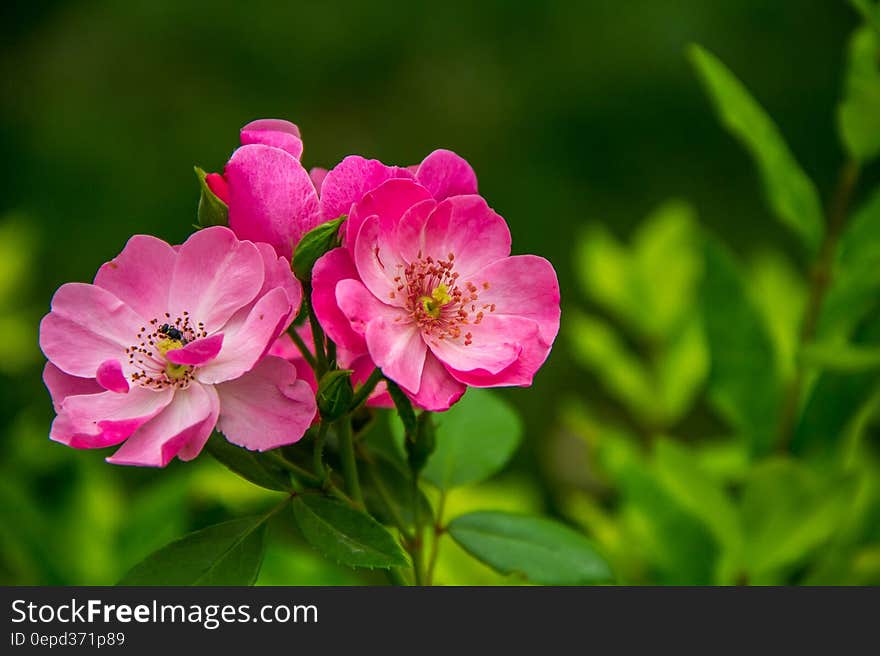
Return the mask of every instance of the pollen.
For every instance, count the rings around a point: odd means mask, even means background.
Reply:
[[[478,312],[477,302],[480,292],[489,289],[489,281],[481,281],[479,286],[472,281],[462,280],[459,272],[455,271],[455,255],[451,251],[444,260],[419,253],[417,259],[406,265],[400,264],[393,281],[397,288],[389,294],[392,299],[399,293],[406,301],[406,308],[425,338],[436,344],[447,339],[468,347],[473,341],[473,334],[461,327],[479,325],[487,312],[494,312],[494,306],[482,303]]]
[[[191,341],[208,336],[203,323],[193,325],[188,311],[184,311],[180,317],[174,317],[169,313],[165,313],[163,317],[150,320],[148,326],[142,326],[137,336],[138,342],[124,349],[129,358],[129,366],[136,370],[131,376],[132,381],[151,389],[162,390],[170,387],[187,388],[194,377],[194,367],[170,362],[166,357],[168,352],[182,348]]]

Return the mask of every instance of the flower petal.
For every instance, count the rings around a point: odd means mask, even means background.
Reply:
[[[171,246],[162,240],[146,235],[135,235],[129,239],[121,253],[112,260],[101,266],[96,275],[94,284],[110,292],[129,306],[145,320],[162,317],[168,309],[169,290],[177,256]]]
[[[224,337],[223,333],[217,333],[206,338],[194,340],[183,347],[179,349],[169,350],[166,354],[166,359],[173,363],[180,365],[202,365],[216,358],[220,351],[222,346]]]
[[[137,313],[107,290],[94,285],[79,283],[67,283],[58,289],[52,299],[51,312],[42,319],[40,327],[40,347],[49,360],[66,373],[81,377],[94,378],[101,363],[107,360],[122,358],[125,349],[133,343],[139,329],[145,322]]]
[[[441,412],[448,409],[461,398],[467,389],[465,385],[454,378],[429,350],[426,355],[424,367],[418,392],[410,397],[413,402],[423,409],[436,412]]]
[[[75,448],[100,448],[117,444],[129,437],[139,428],[162,411],[172,401],[173,393],[171,389],[156,391],[134,386],[127,395],[109,391],[94,394],[69,396],[62,402],[59,414],[53,423],[50,432],[51,439]]]
[[[405,268],[405,263],[393,247],[388,234],[382,231],[379,217],[374,215],[368,218],[362,225],[354,248],[354,262],[361,280],[375,297],[385,303],[399,307],[404,307],[406,298],[399,292],[400,280]]]
[[[259,251],[253,243],[238,240],[232,231],[224,227],[209,227],[196,232],[180,247],[170,286],[169,309],[172,316],[181,317],[185,311],[196,321],[204,322],[208,334],[220,329],[235,312],[249,303],[256,297],[263,284],[265,275],[263,261]]]
[[[314,371],[303,356],[288,333],[284,333],[274,342],[267,355],[281,358],[293,364],[297,373],[297,379],[305,381],[315,393],[318,387]],[[314,346],[310,328],[307,323],[295,329],[310,350],[314,355]],[[340,363],[341,368],[347,368],[344,364]]]
[[[339,281],[349,279],[358,280],[359,276],[348,250],[344,248],[337,248],[330,251],[317,260],[312,271],[312,304],[313,310],[322,328],[329,338],[339,346],[360,354],[366,350],[366,345],[362,335],[353,330],[348,319],[339,307],[336,294],[336,288]]]
[[[308,174],[299,161],[285,151],[261,144],[241,146],[234,153],[224,169],[229,189],[229,226],[242,239],[270,243],[280,256],[291,258],[293,248],[303,234],[318,224],[321,216],[317,192]]]
[[[478,370],[468,371],[457,371],[450,368],[448,373],[456,379],[472,387],[484,387],[513,386],[526,387],[531,385],[535,375],[546,360],[551,350],[551,345],[544,341],[537,330],[533,338],[524,340],[521,344],[522,349],[516,360],[507,367],[496,373]]]
[[[218,428],[230,442],[252,450],[262,451],[293,443],[299,440],[310,425],[316,413],[315,394],[305,381],[297,380],[296,371],[292,364],[280,358],[267,356],[253,369],[239,378],[217,386],[221,410]]]
[[[499,259],[510,256],[511,236],[507,225],[503,218],[490,209],[482,197],[474,195],[449,197],[440,203],[428,219],[425,228],[425,246],[428,253],[437,258],[446,259],[449,253],[453,253],[455,258],[455,270],[464,279],[474,272]]]
[[[124,373],[120,362],[114,358],[103,362],[98,368],[96,375],[96,380],[101,387],[106,390],[118,393],[128,393],[129,389],[129,384]]]
[[[138,429],[107,461],[114,464],[164,467],[179,453],[183,459],[191,459],[199,452],[216,424],[219,411],[219,404],[215,390],[193,382],[188,388],[175,391],[171,402],[157,415]]]
[[[285,329],[290,325],[300,310],[303,294],[302,286],[292,273],[290,262],[285,258],[278,255],[271,246],[265,243],[259,242],[255,244],[263,258],[265,271],[264,283],[257,297],[260,298],[276,287],[282,288],[287,295],[291,308],[287,321],[284,326]]]
[[[261,298],[245,316],[238,315],[225,326],[223,347],[215,359],[200,367],[195,372],[196,377],[201,383],[214,384],[236,378],[248,371],[268,352],[275,340],[281,333],[290,311],[289,299],[283,289],[276,288]]]
[[[55,412],[60,412],[61,405],[65,398],[78,395],[97,394],[105,391],[94,378],[85,378],[72,376],[65,373],[51,362],[46,362],[43,373],[43,380],[50,394]]]
[[[340,368],[353,370],[351,378],[353,385],[363,384],[376,369],[376,365],[368,353],[355,354],[344,349],[337,349],[337,358]],[[370,407],[385,408],[393,408],[394,404],[387,390],[387,384],[381,380],[370,395],[366,405]]]
[[[436,200],[440,201],[451,196],[477,193],[477,178],[472,168],[467,161],[452,151],[442,149],[438,149],[429,154],[420,164],[416,173],[416,180],[430,191]]]
[[[429,191],[411,179],[392,178],[386,181],[365,195],[351,207],[348,220],[344,223],[343,245],[352,250],[362,225],[371,216],[378,215],[383,229],[388,235],[392,234],[401,218],[408,209],[417,203],[433,198]]]
[[[426,335],[426,340],[431,350],[444,365],[458,371],[476,371],[496,374],[514,362],[519,356],[522,350],[522,343],[536,338],[538,334],[537,324],[533,321],[519,317],[486,315],[478,325],[473,323],[462,326],[462,336],[456,339],[449,338],[441,339]]]
[[[425,362],[426,348],[420,333],[412,322],[387,320],[387,316],[380,316],[373,319],[367,324],[365,336],[370,355],[376,364],[386,376],[407,390],[414,393],[418,391]]]
[[[342,215],[349,215],[352,204],[358,202],[368,193],[387,180],[400,177],[411,178],[410,173],[397,167],[388,166],[377,160],[364,158],[355,154],[346,157],[330,171],[326,173],[321,185],[321,214],[324,221],[333,220]]]
[[[328,173],[327,169],[320,167],[314,167],[309,170],[309,175],[316,190],[319,195],[321,195],[323,183]]]
[[[390,323],[398,324],[407,322],[408,318],[403,310],[383,304],[358,280],[347,279],[339,282],[336,288],[336,298],[340,309],[347,319],[352,330],[359,335],[365,335],[367,323],[378,318],[384,318]]]
[[[287,152],[299,161],[303,150],[303,144],[298,127],[294,124],[288,121],[280,119],[260,119],[250,122],[240,130],[240,141],[242,145],[255,144],[263,144],[281,149]]]
[[[471,281],[479,288],[479,305],[491,304],[495,306],[494,316],[509,315],[525,317],[533,320],[539,325],[541,337],[546,344],[552,344],[559,330],[560,318],[560,288],[554,268],[546,259],[533,255],[520,255],[500,259],[472,274]]]
[[[228,189],[228,184],[221,174],[215,173],[207,173],[205,176],[205,182],[208,187],[215,196],[228,205],[228,200],[229,196]]]

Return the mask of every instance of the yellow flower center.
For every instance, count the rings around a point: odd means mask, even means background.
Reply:
[[[430,296],[421,296],[419,300],[425,313],[434,318],[439,317],[441,311],[444,306],[452,301],[447,285],[441,284],[432,291]]]
[[[189,365],[182,365],[167,361],[165,368],[165,375],[169,378],[175,380],[182,379],[191,368]],[[182,341],[169,338],[164,338],[157,342],[155,346],[162,357],[166,356],[167,352],[181,348],[185,345]]]

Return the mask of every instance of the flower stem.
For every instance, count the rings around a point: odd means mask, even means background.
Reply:
[[[850,201],[856,186],[860,172],[858,163],[850,159],[841,170],[836,191],[828,212],[829,218],[824,237],[811,272],[809,294],[799,338],[798,352],[812,342],[815,338],[823,304],[832,279],[833,269],[838,243],[846,223]],[[778,426],[777,449],[783,452],[788,450],[794,429],[800,404],[806,377],[806,369],[799,357],[794,375],[785,392]]]
[[[351,407],[353,412],[359,408],[362,404],[366,402],[368,398],[375,388],[378,383],[382,380],[383,375],[380,369],[375,368],[368,378],[358,389],[353,397]]]
[[[426,579],[426,585],[433,585],[433,578],[439,551],[439,546],[440,540],[445,530],[443,523],[443,517],[445,508],[446,496],[446,490],[440,492],[440,494],[435,515],[434,530],[434,534],[427,568]]]
[[[269,457],[278,465],[291,473],[297,478],[307,485],[312,486],[317,486],[320,482],[318,478],[303,468],[296,464],[291,462],[285,458],[275,450],[264,451],[264,454]]]
[[[318,321],[314,313],[311,303],[311,288],[305,285],[303,301],[311,328],[315,349],[315,371],[318,381],[329,369],[325,348],[324,334]]]
[[[364,506],[363,498],[360,486],[355,458],[351,422],[351,418],[347,415],[337,422],[337,427],[339,439],[339,446],[346,491],[352,499],[362,507]]]
[[[313,450],[313,468],[322,485],[327,481],[327,471],[323,461],[323,451],[329,424],[325,421],[321,421],[314,443]]]
[[[315,357],[308,348],[303,340],[294,327],[291,327],[288,332],[303,357],[312,369],[315,369],[316,365]]]

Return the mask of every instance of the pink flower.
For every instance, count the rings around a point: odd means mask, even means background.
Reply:
[[[467,387],[528,386],[546,359],[559,328],[560,298],[556,273],[547,260],[533,255],[510,256],[511,237],[505,222],[477,194],[452,195],[439,199],[442,194],[406,178],[386,180],[351,207],[344,246],[324,255],[313,268],[313,308],[324,330],[342,349],[367,355],[384,374],[399,384],[419,406],[429,410],[446,410],[461,397]],[[455,184],[437,185],[437,189],[456,188]],[[326,193],[330,173],[322,187]]]
[[[235,150],[225,167],[223,176],[213,173],[205,177],[210,189],[227,204],[229,212],[229,226],[239,238],[270,244],[279,256],[291,258],[293,249],[303,234],[320,223],[320,212],[318,196],[315,185],[300,161],[303,146],[297,126],[286,121],[275,119],[261,119],[245,125],[240,132],[241,147]]]
[[[288,263],[265,244],[239,241],[228,228],[214,227],[197,232],[177,248],[151,236],[133,236],[120,255],[100,268],[93,284],[67,283],[53,297],[50,313],[41,321],[40,344],[49,361],[43,374],[58,416],[51,427],[50,438],[76,448],[97,448],[123,444],[107,461],[118,464],[164,466],[175,456],[187,461],[198,455],[215,426],[232,442],[253,450],[265,450],[297,441],[308,427],[317,409],[310,385],[298,379],[295,367],[283,359],[265,355],[273,343],[291,322],[301,303],[301,288],[291,274]]]

